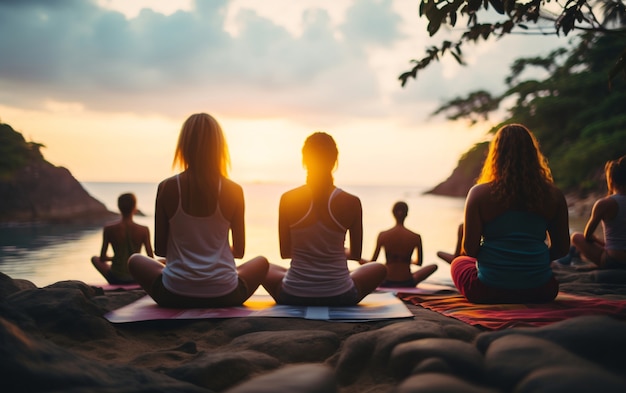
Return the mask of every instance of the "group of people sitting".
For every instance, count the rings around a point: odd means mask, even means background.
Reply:
[[[416,285],[437,270],[435,263],[411,272],[411,263],[422,265],[421,237],[403,226],[409,207],[401,201],[392,207],[396,225],[378,236],[374,254],[370,262],[361,258],[363,234],[362,209],[359,198],[335,186],[332,174],[337,164],[338,150],[333,137],[318,131],[307,138],[302,149],[302,160],[307,172],[306,184],[283,193],[279,206],[279,241],[281,258],[290,259],[289,269],[270,263],[261,255],[237,265],[234,260],[243,258],[245,247],[244,200],[242,187],[227,177],[228,155],[224,134],[217,120],[204,112],[189,117],[182,126],[174,156],[174,166],[183,171],[160,182],[157,190],[155,214],[155,248],[153,253],[147,228],[132,221],[136,202],[131,194],[121,196],[119,202],[122,221],[104,228],[101,255],[92,258],[93,264],[110,283],[137,282],[160,306],[181,308],[238,306],[242,304],[262,285],[278,304],[317,306],[354,306],[379,286],[405,287]],[[463,223],[459,229],[458,247],[454,254],[438,254],[451,263],[451,274],[456,287],[469,301],[483,303],[549,302],[557,295],[558,287],[550,262],[579,252],[601,267],[626,267],[626,158],[608,162],[606,171],[609,195],[597,202],[584,234],[573,234],[571,252],[567,205],[563,194],[553,183],[551,172],[534,136],[524,125],[512,124],[501,128],[492,140],[482,172],[476,184],[467,195]],[[606,244],[593,234],[600,222],[605,226]],[[347,260],[357,260],[362,266],[350,271]],[[376,262],[381,249],[385,250],[386,264]],[[106,257],[109,243],[113,246],[115,257]]]

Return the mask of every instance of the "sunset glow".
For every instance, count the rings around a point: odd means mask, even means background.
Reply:
[[[445,100],[479,87],[500,86],[511,61],[525,50],[537,54],[537,44],[525,38],[525,46],[513,46],[514,36],[506,43],[489,43],[469,58],[471,66],[463,68],[448,61],[435,65],[403,89],[396,77],[410,66],[409,59],[421,56],[432,41],[417,11],[417,0],[318,1],[156,1],[87,0],[79,6],[29,6],[30,2],[0,4],[0,34],[18,37],[2,44],[4,61],[0,64],[0,120],[23,134],[26,139],[44,144],[43,154],[51,163],[68,168],[79,181],[157,181],[172,174],[171,164],[177,135],[185,118],[193,112],[210,112],[222,124],[230,147],[233,178],[238,181],[299,183],[304,178],[299,151],[306,136],[319,129],[334,135],[340,151],[337,181],[354,184],[437,184],[449,175],[461,154],[474,143],[483,140],[490,123],[472,127],[428,115]],[[543,38],[546,51],[555,43]],[[502,50],[516,47],[518,53]]]

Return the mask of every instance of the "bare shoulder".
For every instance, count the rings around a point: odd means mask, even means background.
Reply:
[[[143,232],[149,232],[149,228],[147,226],[136,223],[133,223],[135,228]]]
[[[165,193],[170,194],[174,192],[178,193],[178,187],[177,180],[176,176],[172,176],[161,181],[158,186],[157,189],[157,193],[160,194]]]
[[[289,202],[295,200],[300,200],[305,196],[306,196],[310,197],[310,193],[308,189],[304,186],[302,186],[289,190],[285,192],[281,195],[281,202]]]
[[[393,228],[391,229],[389,229],[381,231],[378,234],[378,239],[383,240],[384,240],[392,236],[393,234]]]
[[[421,239],[421,235],[420,234],[415,232],[408,229],[407,228],[408,233],[416,239]]]
[[[471,187],[470,191],[469,189],[468,195],[472,194],[475,195],[489,194],[491,191],[491,183],[480,183],[482,184],[477,184]]]
[[[233,194],[243,194],[243,188],[237,183],[227,178],[222,178],[222,190],[232,195]]]
[[[120,223],[108,223],[110,224],[106,224],[103,228],[103,232],[106,234],[113,232],[119,224]]]
[[[594,203],[593,210],[598,214],[603,215],[607,214],[608,215],[613,215],[617,212],[618,208],[618,204],[614,199],[609,196],[604,197],[599,199]]]
[[[553,197],[560,199],[564,199],[564,195],[563,193],[556,185],[552,184],[551,186],[550,184],[551,195],[552,193]]]
[[[473,186],[469,191],[467,195],[467,202],[475,203],[479,201],[483,201],[491,199],[491,183],[484,183],[478,184]]]
[[[222,213],[227,219],[232,220],[233,214],[244,211],[245,201],[242,187],[230,179],[222,178],[221,187],[219,198],[220,209]]]
[[[336,195],[336,199],[345,203],[353,204],[356,205],[361,205],[361,203],[360,198],[342,189],[341,188],[341,192],[340,192]]]

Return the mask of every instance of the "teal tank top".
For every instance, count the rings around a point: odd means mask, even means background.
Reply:
[[[553,274],[550,265],[549,249],[546,243],[547,220],[534,213],[523,211],[507,211],[484,225],[482,242],[477,256],[478,278],[484,283],[493,287],[512,289],[528,289],[538,287],[549,281]]]

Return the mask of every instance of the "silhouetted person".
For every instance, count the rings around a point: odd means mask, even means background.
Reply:
[[[136,198],[134,194],[130,193],[126,193],[118,196],[118,207],[122,216],[120,221],[114,224],[108,225],[103,228],[103,239],[100,256],[92,256],[91,261],[94,266],[106,279],[111,284],[125,284],[134,283],[135,281],[128,269],[128,259],[132,254],[141,252],[143,246],[148,256],[153,257],[153,251],[150,240],[150,233],[148,227],[138,224],[133,221],[133,217],[136,212]],[[113,258],[107,255],[109,245],[111,245],[114,253]]]
[[[175,152],[174,166],[182,168],[182,172],[161,182],[157,190],[155,216],[155,254],[166,257],[166,265],[144,255],[134,254],[129,261],[130,271],[146,292],[161,306],[186,308],[199,307],[224,307],[240,305],[255,292],[267,272],[268,264],[266,258],[259,256],[239,266],[235,265],[235,258],[243,258],[245,246],[244,199],[242,187],[227,178],[227,169],[229,164],[227,144],[219,123],[211,115],[200,113],[189,116],[182,127]]]
[[[436,255],[440,258],[449,263],[451,263],[457,256],[461,255],[461,247],[463,235],[463,224],[459,224],[457,232],[457,240],[455,250],[453,254],[446,252],[442,251],[438,251]]]
[[[626,155],[618,159],[607,162],[605,166],[606,179],[608,190],[608,195],[596,201],[592,209],[591,215],[586,225],[584,233],[574,232],[571,237],[573,245],[569,255],[559,260],[560,263],[570,262],[573,255],[578,253],[600,268],[626,268]],[[600,239],[593,234],[601,222],[603,227],[604,239]]]
[[[279,208],[279,234],[280,250],[282,258],[291,258],[289,270],[272,264],[263,285],[271,296],[280,304],[323,306],[343,306],[356,305],[385,279],[386,269],[382,264],[374,263],[363,266],[350,273],[346,259],[360,260],[362,248],[362,208],[359,198],[335,187],[332,173],[337,163],[338,152],[334,139],[326,133],[317,132],[307,138],[302,149],[303,163],[307,171],[307,184],[286,192],[281,196]],[[349,249],[344,248],[345,234],[349,234]]]
[[[423,262],[423,253],[422,240],[420,235],[408,229],[404,226],[404,222],[408,214],[408,205],[404,202],[396,202],[392,209],[392,213],[396,221],[396,225],[392,228],[379,233],[374,253],[372,257],[372,262],[377,260],[382,248],[385,252],[387,276],[381,286],[386,287],[414,287],[420,282],[424,280],[437,270],[437,265],[433,264],[425,266],[413,273],[410,268],[411,264],[421,266]],[[416,256],[415,260],[412,259],[414,252]]]
[[[456,287],[469,301],[477,303],[529,303],[549,302],[556,297],[559,287],[551,268],[551,261],[566,254],[570,246],[567,204],[561,191],[554,185],[551,172],[535,138],[524,125],[512,124],[501,127],[491,142],[488,154],[476,185],[471,188],[466,199],[461,256],[455,258],[451,265],[451,274]]]

